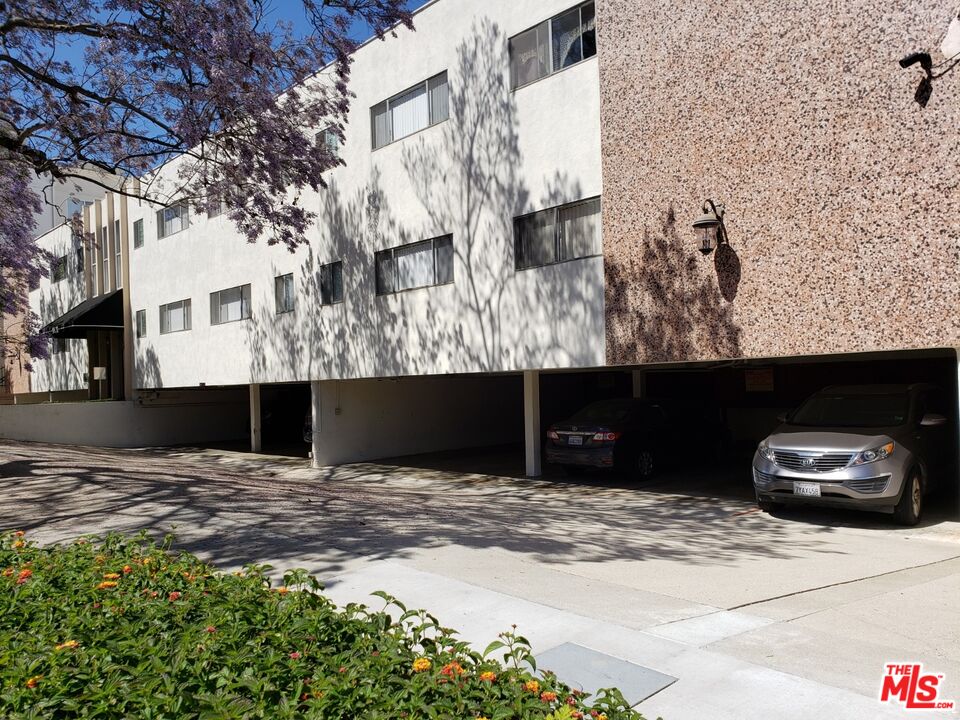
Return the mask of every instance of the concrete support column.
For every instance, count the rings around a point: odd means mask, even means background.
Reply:
[[[318,459],[321,457],[320,448],[321,434],[322,408],[321,381],[311,381],[311,412],[312,424],[311,463],[313,467],[318,467],[319,463]]]
[[[632,372],[632,390],[634,398],[646,398],[646,371],[641,369],[634,369]]]
[[[523,372],[524,423],[525,443],[525,472],[528,477],[539,477],[541,473],[541,451],[542,441],[540,427],[540,394],[539,371],[531,370]]]
[[[251,452],[262,452],[262,434],[261,399],[260,384],[256,384],[249,385],[250,407],[250,430]]]

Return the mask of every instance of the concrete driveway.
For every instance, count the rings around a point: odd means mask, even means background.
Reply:
[[[713,718],[809,718],[818,713],[835,718],[904,717],[900,707],[881,705],[877,699],[884,662],[917,661],[945,676],[942,698],[960,701],[960,524],[936,519],[916,529],[897,528],[878,515],[795,512],[775,518],[756,511],[738,479],[730,485],[742,491],[716,493],[726,484],[715,476],[673,477],[639,488],[600,479],[535,481],[396,464],[364,464],[312,471],[298,459],[276,459],[225,450],[111,450],[12,443],[0,441],[0,528],[21,528],[40,541],[66,540],[83,533],[147,528],[177,533],[178,543],[226,569],[252,562],[270,562],[279,568],[306,567],[324,580],[334,600],[370,602],[369,593],[380,588],[415,606],[425,607],[480,646],[515,622],[539,652],[570,641],[679,679],[638,706],[646,715],[671,720]],[[927,712],[926,717],[957,717],[955,713]]]

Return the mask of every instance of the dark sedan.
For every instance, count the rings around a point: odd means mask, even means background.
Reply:
[[[666,416],[660,406],[647,400],[635,399],[613,399],[598,401],[586,406],[565,421],[553,425],[548,429],[545,450],[546,462],[562,465],[570,473],[586,468],[613,468],[641,479],[652,477],[655,467],[654,449],[662,447],[667,428]]]

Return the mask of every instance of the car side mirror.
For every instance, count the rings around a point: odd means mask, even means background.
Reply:
[[[789,412],[780,412],[776,417],[777,421],[781,423],[786,423],[788,420]]]
[[[921,418],[920,425],[925,427],[942,426],[947,424],[947,419],[945,416],[935,413],[927,413]]]

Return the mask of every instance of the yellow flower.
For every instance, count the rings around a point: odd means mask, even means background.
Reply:
[[[96,555],[94,559],[97,564],[102,564],[105,562],[106,558],[102,555]]]
[[[79,642],[74,640],[69,640],[55,646],[55,650],[71,649],[79,646]]]
[[[25,542],[21,540],[18,540],[13,543],[13,548],[15,549],[19,549],[24,547],[25,546]]]
[[[539,682],[536,680],[528,680],[524,685],[524,689],[530,692],[535,693],[539,693]]]
[[[113,588],[117,586],[117,582],[113,581],[103,581],[96,586],[96,589],[108,589]]]
[[[286,586],[276,587],[275,591],[280,594],[286,594],[290,591],[289,590]]]
[[[120,578],[120,574],[111,572],[112,573],[107,573],[103,575],[104,579],[111,580],[115,580],[119,578]]]
[[[490,671],[485,671],[480,673],[479,679],[484,682],[494,682],[497,676],[494,672]]]
[[[35,688],[39,681],[44,676],[38,675],[39,676],[34,676],[28,679],[25,684],[27,688]]]
[[[431,661],[424,657],[418,657],[413,661],[412,666],[413,671],[417,673],[424,672],[430,669],[431,665]]]

